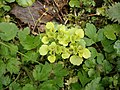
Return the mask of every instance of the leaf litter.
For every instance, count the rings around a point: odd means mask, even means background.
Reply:
[[[68,0],[52,0],[54,1],[48,0],[44,0],[45,3],[41,3],[41,2],[37,0],[32,6],[26,7],[22,7],[18,5],[14,4],[13,8],[10,13],[14,15],[16,15],[14,16],[22,22],[22,23],[27,24],[29,25],[32,30],[32,32],[34,35],[36,31],[37,33],[41,32],[43,32],[46,30],[44,29],[45,27],[46,22],[52,21],[56,21],[61,23],[63,22],[63,18],[62,20],[63,16],[62,9],[66,4],[67,6]],[[37,30],[37,31],[34,30],[38,29]]]

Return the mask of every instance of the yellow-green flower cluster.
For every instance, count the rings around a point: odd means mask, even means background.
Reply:
[[[71,63],[75,65],[79,65],[83,62],[83,58],[87,59],[88,58],[92,55],[91,54],[89,50],[85,47],[85,41],[83,40],[84,34],[84,33],[83,29],[77,28],[72,28],[68,29],[63,25],[57,25],[55,26],[52,22],[48,22],[46,25],[46,32],[42,37],[43,46],[42,44],[39,50],[40,55],[48,55],[48,60],[52,63],[54,63],[56,60],[56,55],[58,55],[62,57],[62,59],[69,59]]]

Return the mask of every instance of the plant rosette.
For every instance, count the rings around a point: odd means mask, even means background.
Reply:
[[[83,29],[79,28],[73,28],[73,27],[69,29],[66,26],[62,25],[54,25],[54,23],[50,22],[49,21],[46,25],[46,30],[45,34],[43,34],[41,35],[42,43],[43,43],[39,49],[39,51],[40,55],[44,56],[47,55],[47,57],[50,63],[54,63],[56,61],[57,57],[57,55],[61,56],[62,59],[69,59],[70,62],[74,65],[80,66],[79,65],[83,63],[83,58],[88,59],[91,55],[90,51],[86,47],[86,43],[83,39],[84,35],[84,33]]]

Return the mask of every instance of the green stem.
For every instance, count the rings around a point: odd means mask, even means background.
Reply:
[[[101,54],[102,52],[98,45],[95,43],[96,46],[100,52]]]
[[[0,42],[0,44],[1,44],[9,48],[10,49],[11,49],[15,51],[14,49],[13,49],[8,45],[2,42]],[[27,58],[29,58],[29,57],[22,53],[18,51],[16,52],[23,56]]]
[[[0,42],[0,44],[6,46],[8,48],[14,50],[12,51],[16,51],[13,49],[8,45],[2,42]],[[23,56],[27,58],[30,58],[28,56],[18,51],[16,52]],[[34,61],[39,64],[41,64],[37,61]]]
[[[15,80],[5,87],[5,90],[9,88],[9,86],[18,80],[20,75],[21,71],[20,71],[17,76]]]
[[[35,26],[35,20],[33,16],[29,7],[27,7],[32,19],[34,23]]]
[[[47,10],[36,20],[33,30],[34,31],[38,23],[40,23],[41,20],[44,15],[46,15]]]
[[[34,83],[35,81],[33,76],[29,69],[27,67],[23,66],[23,68],[32,82]]]

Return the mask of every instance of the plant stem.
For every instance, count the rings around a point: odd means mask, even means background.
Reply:
[[[13,49],[8,45],[2,42],[0,42],[0,44],[1,44],[9,48],[10,49],[11,49],[15,51],[14,49]],[[18,51],[16,52],[23,56],[27,58],[29,58],[29,57],[22,53]]]
[[[4,45],[5,46],[10,49],[14,50],[15,51],[14,49],[13,49],[8,45],[2,42],[0,42],[0,44]],[[23,56],[29,59],[30,58],[26,55],[18,51],[16,52]],[[37,61],[34,61],[39,64],[41,64]]]

